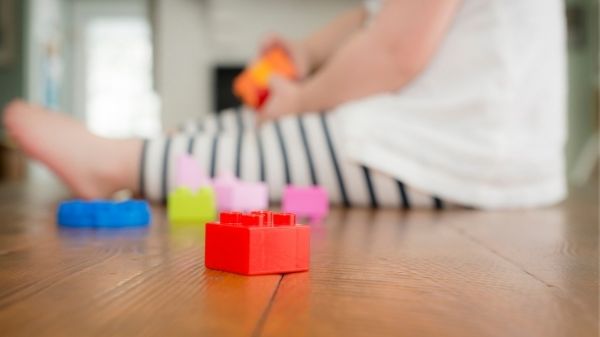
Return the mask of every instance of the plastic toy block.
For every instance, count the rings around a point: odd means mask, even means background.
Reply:
[[[263,62],[258,64],[254,67],[249,69],[251,76],[256,80],[256,84],[260,86],[264,87],[268,86],[268,81],[270,76],[271,70],[269,66],[266,62]]]
[[[274,47],[267,51],[259,60],[252,64],[235,79],[233,88],[234,94],[240,98],[243,103],[255,109],[259,109],[268,97],[268,92],[269,82],[272,75],[276,74],[289,79],[297,79],[297,73],[293,61],[284,49],[280,47]]]
[[[254,183],[240,181],[230,173],[222,173],[213,181],[213,185],[217,199],[217,203],[219,211],[229,211],[233,210],[240,211],[247,211],[255,209],[266,209],[268,206],[268,188],[266,184],[258,182]]]
[[[151,221],[150,209],[148,203],[142,200],[132,200],[117,202],[118,201],[102,200],[85,201],[83,200],[64,201],[59,205],[57,213],[57,223],[62,226],[69,227],[108,228],[139,227],[148,225]]]
[[[177,187],[186,187],[193,191],[197,191],[200,187],[209,185],[210,181],[206,174],[203,172],[198,163],[194,158],[186,154],[185,154],[178,157],[176,163],[176,171],[175,182]]]
[[[273,68],[276,73],[282,76],[290,78],[294,78],[297,76],[295,67],[291,58],[286,51],[282,48],[277,47],[271,49],[265,54],[264,58],[269,65]]]
[[[296,224],[295,215],[287,213],[274,213],[267,211],[259,211],[244,214],[237,212],[221,212],[219,222],[207,223],[205,239],[205,264],[207,268],[247,275],[274,274],[305,271],[309,269],[310,231],[310,227]]]
[[[197,192],[193,192],[189,189],[185,187],[179,187],[170,193],[167,200],[168,216],[170,222],[175,223],[205,223],[203,222],[214,220],[216,216],[216,212],[215,197],[213,189],[209,187],[202,187]]]
[[[294,213],[301,217],[307,217],[314,221],[320,221],[329,211],[329,202],[327,192],[324,188],[317,186],[304,187],[294,186],[288,186],[283,190],[282,203],[282,211],[287,212]]]

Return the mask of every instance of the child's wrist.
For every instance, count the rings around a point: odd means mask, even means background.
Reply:
[[[313,105],[311,101],[310,93],[310,89],[307,82],[300,82],[298,85],[297,97],[296,98],[297,104],[296,102],[298,113],[314,111]]]
[[[296,61],[296,66],[299,68],[298,71],[299,78],[302,79],[309,75],[313,68],[313,64],[311,55],[308,47],[304,40],[296,40],[294,43],[294,48],[296,48],[296,52],[300,59]]]

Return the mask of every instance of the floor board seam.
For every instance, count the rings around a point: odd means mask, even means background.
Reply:
[[[502,254],[494,248],[488,246],[484,242],[473,236],[464,230],[453,226],[449,226],[460,235],[464,237],[468,240],[482,247],[488,251],[514,266],[535,280],[547,287],[556,289],[563,295],[565,291],[560,287],[551,283],[545,281],[531,272],[526,269],[526,268],[510,258]],[[584,305],[578,301],[568,296],[562,296],[564,298],[568,301],[580,308],[588,318],[594,320],[594,317],[591,317],[588,312]]]
[[[272,294],[266,307],[258,321],[256,326],[251,336],[254,337],[259,337],[261,334],[269,314],[275,301],[277,294],[283,279],[285,275],[281,274],[279,279]]]
[[[454,227],[451,227],[461,235],[465,237],[472,242],[484,248],[490,252],[513,265],[517,267],[522,271],[547,287],[561,289],[557,286],[549,283],[538,277],[529,271],[523,266],[517,263],[517,262],[502,254],[495,249],[487,245],[482,241],[471,235],[462,229]]]

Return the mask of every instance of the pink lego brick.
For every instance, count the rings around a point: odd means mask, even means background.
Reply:
[[[200,167],[197,161],[192,157],[184,153],[177,158],[176,167],[176,172],[175,181],[176,187],[186,187],[192,191],[197,191],[201,187],[210,185],[210,181],[208,177]]]
[[[217,206],[220,211],[247,211],[259,209],[266,209],[268,206],[268,189],[266,183],[256,182],[244,182],[239,180],[230,173],[222,173],[213,181],[213,185],[217,198]]]
[[[283,190],[282,205],[282,211],[288,213],[294,213],[298,216],[303,217],[307,217],[314,221],[321,220],[329,211],[329,202],[327,192],[324,188],[317,186],[302,187],[289,185]]]

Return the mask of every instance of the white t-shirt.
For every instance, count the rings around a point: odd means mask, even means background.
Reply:
[[[481,208],[512,208],[548,205],[562,200],[566,194],[563,150],[565,139],[566,83],[565,72],[566,60],[564,10],[561,0],[464,0],[445,38],[425,71],[398,92],[379,95],[343,105],[336,109],[335,116],[343,127],[344,153],[352,159],[393,176],[414,187],[453,201]]]

